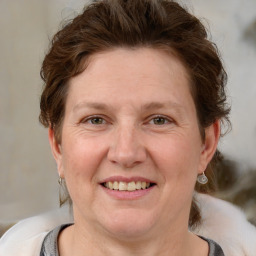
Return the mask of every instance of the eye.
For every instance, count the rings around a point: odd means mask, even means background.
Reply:
[[[153,118],[148,122],[151,124],[158,125],[162,125],[167,124],[171,122],[168,118],[161,116],[157,116]]]
[[[101,125],[106,124],[106,122],[102,117],[98,116],[92,116],[94,117],[89,117],[83,120],[82,122],[84,123],[88,123],[94,125]]]

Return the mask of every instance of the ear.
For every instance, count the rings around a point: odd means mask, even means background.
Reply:
[[[216,151],[220,135],[220,121],[218,120],[211,125],[205,129],[205,138],[201,154],[200,165],[198,171],[199,174],[203,173],[207,167],[213,156]]]
[[[48,137],[52,152],[53,155],[57,165],[58,173],[61,178],[64,178],[64,173],[62,159],[61,145],[58,143],[55,137],[54,132],[52,128],[49,128],[48,131]]]

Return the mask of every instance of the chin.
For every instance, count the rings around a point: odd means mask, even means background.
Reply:
[[[111,214],[110,218],[105,219],[105,223],[103,225],[107,231],[113,235],[113,236],[117,236],[120,239],[126,239],[130,240],[135,238],[139,239],[137,238],[144,236],[149,233],[151,229],[152,230],[156,223],[154,216],[153,216],[149,214],[145,214],[145,212],[141,211],[141,213],[137,211],[131,210],[125,210],[125,214],[124,211],[120,211],[120,212],[115,214]]]

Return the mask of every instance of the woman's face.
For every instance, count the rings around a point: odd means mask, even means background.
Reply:
[[[58,146],[50,129],[49,135],[51,144],[58,166],[59,173],[66,181],[73,204],[75,223],[82,224],[89,230],[94,230],[120,236],[131,237],[154,234],[176,227],[187,226],[188,217],[196,178],[205,168],[215,150],[218,134],[218,124],[213,125],[206,130],[206,141],[202,141],[199,130],[195,106],[190,92],[188,75],[183,65],[177,58],[162,51],[148,48],[132,49],[119,48],[114,50],[93,55],[86,70],[70,80],[64,120],[62,130],[62,143]]]

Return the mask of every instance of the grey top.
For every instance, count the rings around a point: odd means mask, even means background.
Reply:
[[[48,233],[45,238],[42,245],[41,249],[40,256],[59,256],[58,248],[58,244],[57,242],[59,233],[64,229],[73,224],[67,224],[56,227],[54,230],[53,230]],[[204,240],[208,242],[209,246],[209,255],[207,256],[225,256],[222,249],[221,248],[217,243],[212,240],[202,237],[200,237]]]

